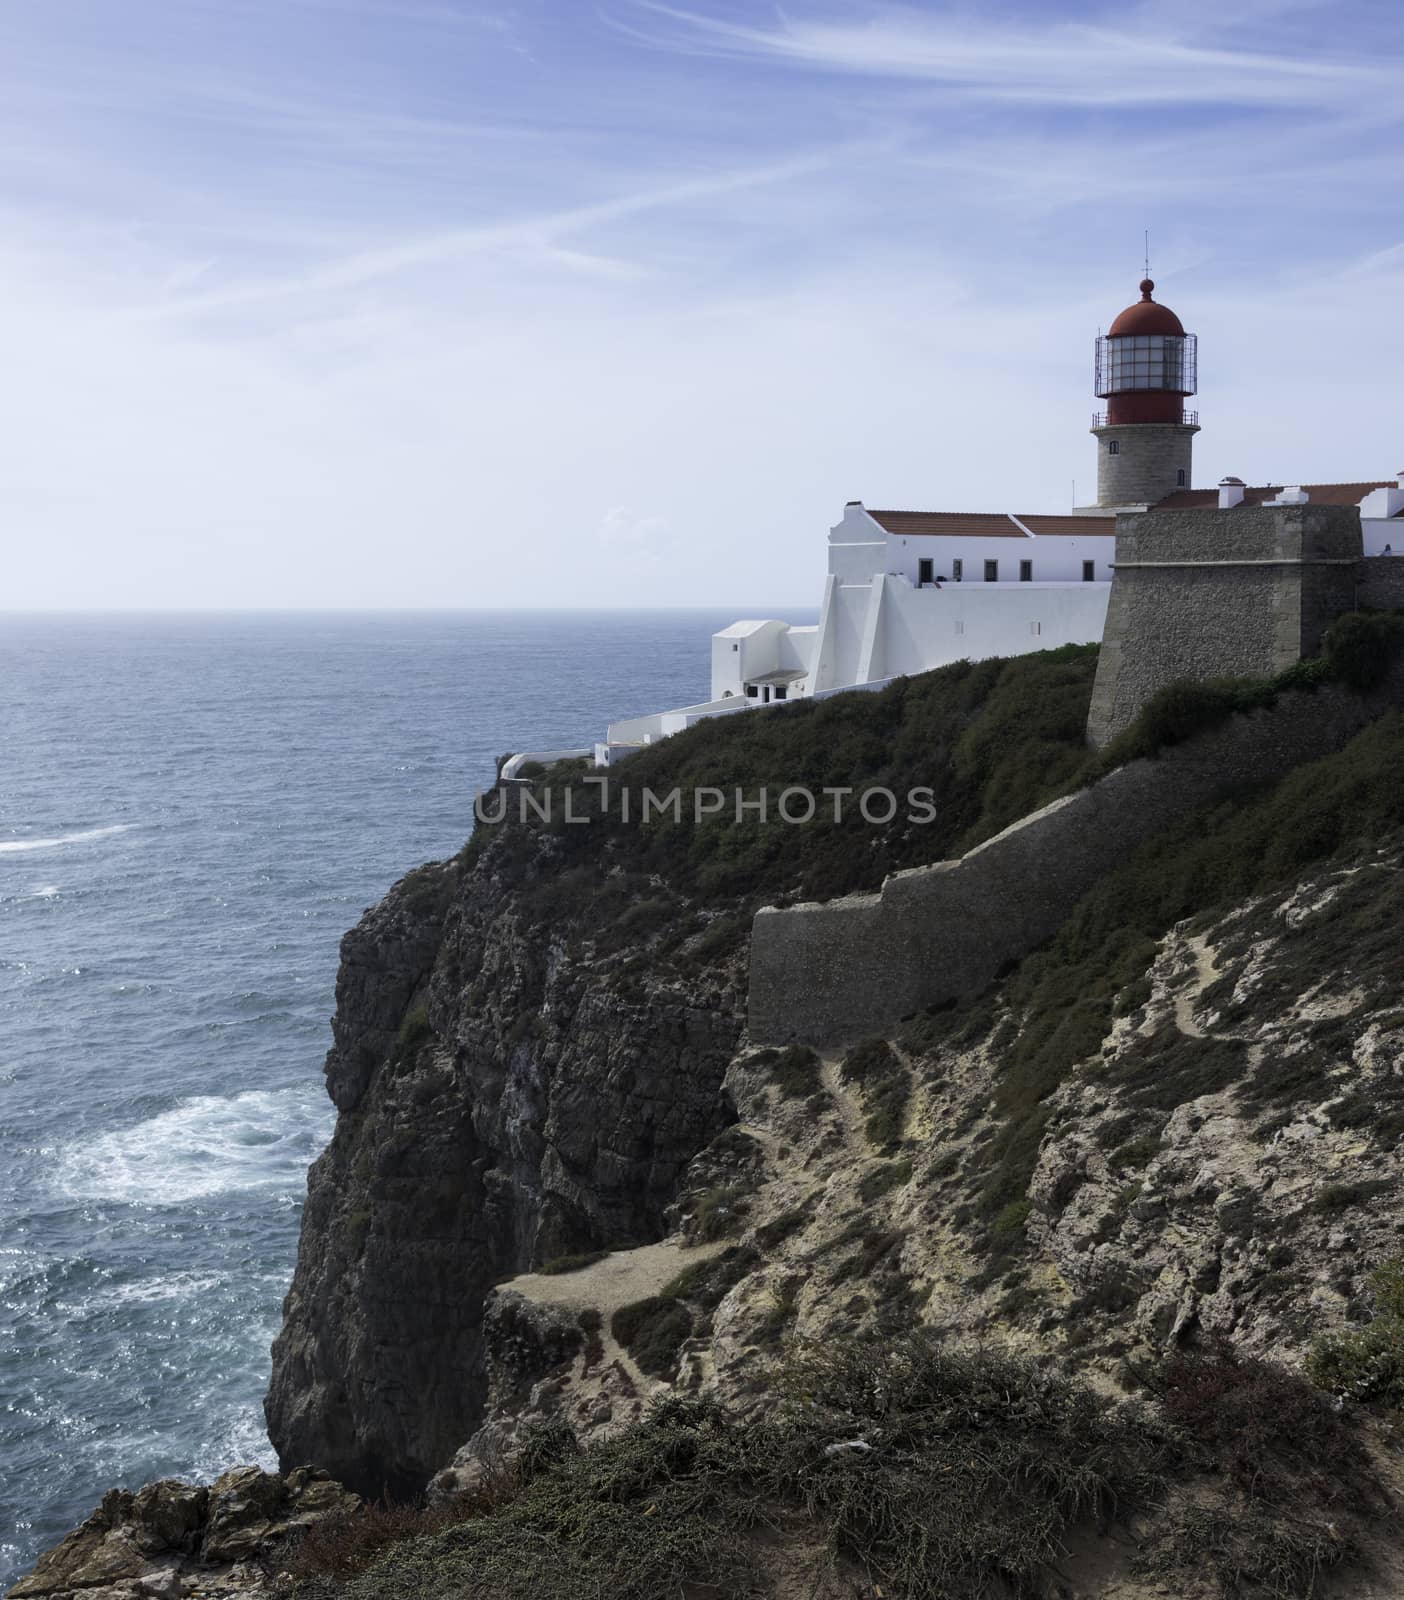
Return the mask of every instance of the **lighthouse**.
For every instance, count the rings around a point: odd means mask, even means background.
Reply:
[[[1146,508],[1177,490],[1191,487],[1192,439],[1198,430],[1197,413],[1185,411],[1184,403],[1197,389],[1197,337],[1186,333],[1176,313],[1153,299],[1154,282],[1148,277],[1140,283],[1141,299],[1121,312],[1095,344],[1095,393],[1108,407],[1095,415],[1092,431],[1098,443],[1097,508],[1106,510]]]

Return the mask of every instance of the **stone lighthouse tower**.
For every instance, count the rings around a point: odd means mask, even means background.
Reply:
[[[1140,283],[1141,300],[1121,312],[1096,344],[1096,395],[1107,401],[1107,411],[1096,415],[1092,431],[1098,442],[1097,505],[1098,509],[1145,508],[1179,488],[1191,487],[1192,439],[1198,429],[1197,414],[1184,410],[1184,400],[1197,389],[1197,337],[1186,333],[1176,313],[1151,298],[1155,284],[1148,277]]]

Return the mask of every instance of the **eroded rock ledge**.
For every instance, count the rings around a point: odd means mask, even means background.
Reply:
[[[40,1559],[34,1571],[9,1591],[10,1600],[183,1600],[187,1597],[216,1597],[220,1600],[262,1600],[278,1570],[278,1558],[304,1529],[331,1513],[354,1508],[360,1500],[324,1473],[307,1467],[279,1477],[252,1466],[230,1470],[206,1488],[166,1479],[134,1491],[110,1490],[90,1519]]]

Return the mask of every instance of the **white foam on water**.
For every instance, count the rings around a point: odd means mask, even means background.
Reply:
[[[5,840],[0,842],[0,854],[25,853],[54,848],[111,836],[129,831],[131,824],[122,824],[81,831],[50,838]]]
[[[53,1181],[56,1190],[71,1199],[114,1201],[138,1205],[172,1205],[224,1192],[290,1186],[300,1191],[307,1166],[330,1132],[330,1106],[324,1112],[306,1088],[277,1091],[248,1091],[232,1097],[196,1096],[149,1120],[64,1147],[58,1152]]]
[[[30,898],[52,899],[60,895],[60,885],[42,885],[30,891]]]
[[[223,1287],[224,1281],[219,1275],[177,1272],[166,1276],[143,1282],[114,1285],[101,1291],[92,1298],[97,1304],[111,1306],[142,1305],[170,1301],[179,1301],[206,1295]]]

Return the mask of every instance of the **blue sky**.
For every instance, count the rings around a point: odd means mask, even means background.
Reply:
[[[1059,511],[1092,489],[1091,340],[1134,294],[1147,227],[1159,293],[1202,338],[1196,481],[1375,477],[1404,463],[1403,29],[1396,4],[1172,3],[1039,7],[611,0],[10,0],[0,11],[1,606],[814,605],[828,529],[848,498],[904,507]]]

